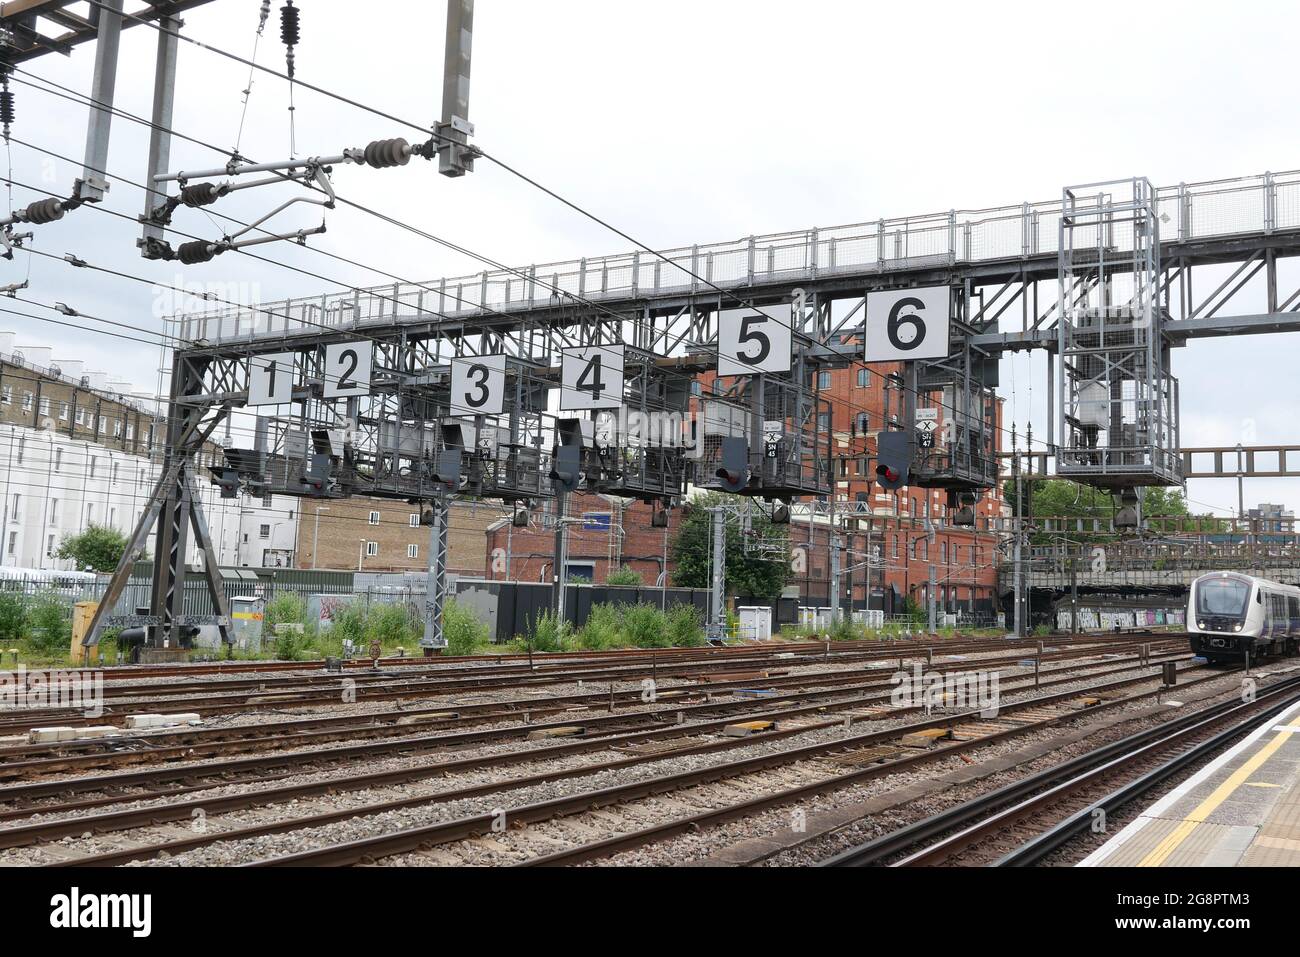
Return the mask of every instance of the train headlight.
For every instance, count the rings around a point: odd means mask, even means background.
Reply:
[[[1234,632],[1238,632],[1241,631],[1242,626],[1238,623],[1239,624],[1234,624],[1233,628]]]
[[[1198,621],[1198,628],[1201,630],[1207,630],[1206,623],[1202,621]]]

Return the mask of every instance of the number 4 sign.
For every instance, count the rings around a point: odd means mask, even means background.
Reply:
[[[930,287],[872,292],[867,295],[865,327],[865,362],[946,358],[949,354],[950,290],[947,286]]]
[[[622,344],[565,348],[562,353],[560,409],[568,411],[588,409],[619,408],[623,403],[625,350]]]

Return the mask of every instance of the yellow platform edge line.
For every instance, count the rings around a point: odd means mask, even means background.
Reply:
[[[1138,863],[1138,867],[1157,867],[1162,865],[1208,816],[1255,773],[1289,738],[1292,729],[1300,729],[1300,716],[1283,731],[1278,732],[1271,741],[1262,748],[1223,782],[1168,835]]]

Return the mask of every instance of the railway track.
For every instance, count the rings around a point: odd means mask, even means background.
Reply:
[[[760,670],[776,661],[792,666],[819,660],[844,664],[907,658],[907,650],[952,655],[1009,649],[1006,644],[982,641],[968,644],[926,644],[904,650],[891,646],[857,650],[830,643],[802,646],[802,651],[763,650],[762,654],[683,661],[673,658],[661,662],[656,653],[638,656],[634,664],[613,668],[605,664],[558,671],[551,666],[519,672],[459,675],[436,671],[418,674],[307,675],[257,680],[237,679],[227,683],[222,679],[191,683],[107,686],[101,714],[91,718],[73,709],[24,709],[20,717],[0,715],[0,735],[20,733],[41,725],[123,724],[129,715],[166,709],[187,712],[198,711],[208,716],[274,708],[336,705],[343,697],[344,681],[349,681],[348,691],[369,701],[389,701],[445,694],[488,692],[509,687],[537,687],[582,681],[606,682],[669,678],[741,669]],[[1057,650],[1040,655],[1047,662],[1091,648],[1096,654],[1133,649],[1135,642],[1063,642]],[[1160,645],[1172,642],[1162,637]],[[204,694],[189,694],[199,688]]]
[[[550,855],[539,855],[524,863],[550,865],[591,860],[698,828],[849,786],[855,783],[909,769],[1010,738],[1043,730],[1088,713],[1129,704],[1157,693],[1152,691],[1091,703],[1087,709],[1075,706],[1080,700],[1133,682],[1127,681],[1032,698],[1008,706],[992,727],[975,713],[952,715],[864,734],[846,734],[831,740],[673,774],[651,776],[644,779],[511,808],[504,816],[512,828],[575,816],[714,783],[727,784],[770,769],[788,769],[802,762],[884,747],[891,753],[849,772],[818,776],[817,780],[668,821],[612,838],[582,843]],[[326,846],[255,862],[257,866],[332,865],[364,863],[496,833],[501,813],[494,811]],[[951,728],[955,742],[941,749],[916,752],[896,745],[903,736],[935,728]],[[1183,684],[1220,679],[1222,672]]]
[[[469,727],[527,718],[524,730],[527,734],[548,726],[533,725],[532,718],[570,714],[559,726],[582,726],[585,734],[608,725],[626,726],[629,721],[652,720],[657,712],[617,710],[617,706],[643,702],[644,690],[636,688],[532,699],[525,698],[475,704],[445,704],[418,709],[220,728],[188,728],[179,731],[0,749],[0,780],[17,780],[68,771],[194,760],[267,750],[285,750],[360,739],[409,737],[413,731]],[[887,679],[857,671],[835,671],[669,686],[655,692],[654,704],[681,702],[664,720],[732,707],[739,712],[785,702],[840,699],[850,694],[854,704],[867,705],[887,701],[895,684]],[[1016,676],[1017,686],[1050,686],[1076,679],[1068,677],[1092,657],[1060,659],[1034,677]],[[1118,673],[1144,666],[1138,663],[1101,660],[1089,666],[1102,673]],[[926,673],[941,675],[968,667],[966,662],[935,664]],[[1190,655],[1170,650],[1147,659],[1152,662],[1190,660]],[[752,699],[732,702],[710,701],[720,695],[753,692]],[[509,730],[498,730],[495,735],[460,738],[455,744],[512,736]],[[984,667],[1002,667],[1017,661],[1013,659],[984,659]],[[614,715],[572,714],[574,707],[589,712],[604,706]],[[0,802],[7,792],[0,788]]]
[[[74,808],[62,797],[69,789],[67,780],[39,784],[41,793],[56,795],[62,803],[55,809],[61,812],[79,811],[74,817],[18,825],[0,830],[0,847],[21,847],[66,836],[110,832],[185,820],[198,811],[205,815],[308,798],[315,795],[362,792],[475,770],[507,767],[683,738],[695,739],[662,751],[651,749],[641,754],[503,780],[499,778],[466,788],[455,788],[410,799],[352,808],[343,813],[344,817],[467,798],[475,795],[516,790],[536,783],[630,768],[688,754],[702,754],[771,743],[815,731],[838,727],[848,729],[855,719],[827,718],[827,705],[814,703],[744,718],[795,722],[766,735],[750,738],[701,739],[701,735],[719,732],[738,719],[735,714],[683,726],[674,724],[587,740],[583,739],[522,752],[508,752],[278,786],[243,779],[256,786],[225,795],[199,794],[205,786],[165,789],[170,800],[161,805],[113,810],[106,799],[91,799]],[[270,824],[234,835],[218,833],[140,849],[85,858],[88,863],[121,863],[233,838],[317,826],[341,815],[327,815],[324,821],[317,816]],[[113,775],[79,781],[74,788],[127,788],[134,781]],[[209,780],[206,791],[233,783],[229,766]],[[839,735],[829,746],[830,751],[853,746],[857,739]],[[1114,689],[1151,678],[1147,675],[1105,682]],[[159,795],[122,793],[117,800],[129,803]],[[916,727],[934,727],[954,719],[946,717],[922,723]],[[866,737],[875,740],[892,732],[877,732]],[[7,819],[21,812],[5,811]],[[1074,675],[1075,684],[1088,676]],[[1065,692],[1057,697],[1067,698],[1076,692]]]
[[[1196,767],[1241,736],[1300,701],[1300,675],[1293,675],[1260,691],[1254,702],[1216,702],[1079,756],[826,859],[821,866],[934,866],[955,861],[1025,867],[1039,862],[1090,829],[1098,811],[1110,816],[1187,768]]]

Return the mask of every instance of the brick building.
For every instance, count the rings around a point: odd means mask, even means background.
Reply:
[[[297,567],[380,572],[426,570],[429,558],[429,528],[421,525],[418,507],[399,500],[358,497],[328,500],[300,499],[301,511],[297,527]],[[480,577],[485,573],[484,536],[489,525],[510,511],[499,503],[459,501],[452,504],[448,538],[448,571],[453,574]]]
[[[987,490],[976,505],[976,527],[955,527],[949,523],[946,494],[942,491],[906,487],[895,493],[885,492],[874,482],[875,433],[885,427],[886,375],[901,368],[896,364],[877,364],[820,372],[817,386],[821,397],[829,400],[829,409],[819,427],[831,436],[836,511],[854,516],[842,526],[841,605],[878,608],[898,614],[908,596],[924,607],[933,564],[936,602],[942,611],[992,614],[995,609],[999,536],[988,530],[992,520],[1005,514],[1000,488]],[[651,527],[649,505],[594,495],[571,495],[568,516],[585,520],[569,527],[568,575],[603,583],[610,570],[626,565],[638,572],[646,584],[656,582],[665,565],[665,543],[670,552],[680,513],[670,511],[668,531]],[[539,520],[536,514],[527,529],[513,528],[505,517],[487,529],[489,577],[548,582],[555,573],[554,523],[548,512]],[[822,514],[810,519],[795,518],[789,527],[791,579],[806,604],[829,605],[831,589],[829,518]],[[714,374],[700,375],[697,393],[705,398],[719,388]],[[1000,406],[995,411],[995,421],[1000,428]],[[933,527],[933,538],[926,526],[927,516]],[[828,496],[822,513],[831,509]]]
[[[652,507],[639,501],[595,495],[570,495],[566,513],[569,518],[582,520],[569,525],[567,578],[603,583],[610,572],[625,565],[640,575],[644,584],[656,585],[667,563],[665,552],[676,536],[681,511],[671,510],[668,529],[652,527]],[[553,581],[555,556],[554,500],[534,512],[527,528],[514,528],[508,515],[487,528],[486,544],[490,578],[523,581]]]

